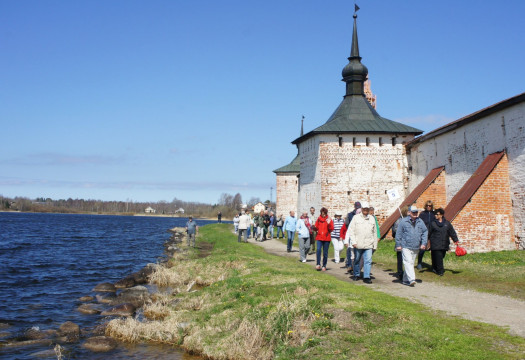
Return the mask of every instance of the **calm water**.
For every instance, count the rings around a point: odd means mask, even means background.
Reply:
[[[53,214],[0,213],[0,323],[10,323],[10,328],[0,330],[0,342],[18,335],[33,326],[42,330],[56,329],[65,321],[75,322],[82,328],[92,328],[104,320],[98,315],[84,315],[75,310],[81,303],[76,299],[85,295],[95,295],[90,291],[101,282],[114,282],[133,272],[138,271],[148,263],[156,262],[163,252],[163,243],[170,237],[166,230],[175,226],[184,226],[187,219],[179,218]],[[95,354],[81,348],[79,344],[66,346],[72,352],[69,358],[84,359],[191,359],[176,348],[143,345],[131,346],[122,345],[111,353]],[[49,347],[29,347],[9,350],[0,347],[0,359],[34,359],[31,354]],[[198,225],[204,225],[215,221],[197,220]]]

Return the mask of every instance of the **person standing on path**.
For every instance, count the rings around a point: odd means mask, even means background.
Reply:
[[[311,245],[309,253],[311,255],[315,253],[316,251],[316,240],[315,240],[317,233],[313,228],[316,221],[315,213],[315,209],[316,208],[312,207],[310,208],[310,212],[308,215],[310,225],[311,223],[310,239],[310,243]]]
[[[198,225],[193,221],[193,217],[189,216],[188,222],[186,223],[187,241],[188,246],[191,246],[195,248],[195,237],[197,233],[198,235]]]
[[[419,211],[415,205],[412,205],[409,209],[409,215],[401,220],[397,229],[396,236],[396,250],[402,251],[403,263],[404,267],[403,282],[404,285],[414,286],[416,283],[414,267],[414,262],[420,250],[425,249],[428,239],[428,231],[423,221],[418,216]]]
[[[353,260],[355,256],[354,250],[353,249],[350,245],[349,241],[345,240],[344,244],[347,246],[347,251],[345,261],[345,267],[348,268],[347,273],[352,272],[353,268]],[[345,219],[345,223],[344,223],[347,229],[349,229],[350,224],[352,220],[355,215],[360,213],[361,211],[361,203],[359,202],[355,202],[354,205],[354,210],[348,213]]]
[[[287,235],[287,252],[291,252],[296,229],[297,220],[295,217],[295,212],[290,210],[290,214],[285,220],[283,227]]]
[[[335,212],[335,217],[333,220],[334,228],[331,234],[331,240],[334,250],[334,261],[337,265],[340,261],[340,252],[344,247],[343,240],[340,236],[340,230],[344,225],[344,221],[340,212]]]
[[[250,226],[250,217],[246,214],[247,213],[243,210],[240,217],[239,216],[238,235],[238,242],[240,243],[242,238],[244,238],[244,242],[247,243],[247,235],[248,229]]]
[[[334,227],[333,221],[328,215],[328,210],[324,206],[320,211],[321,214],[317,220],[315,224],[315,229],[317,230],[316,243],[317,241],[316,262],[317,262],[316,269],[319,270],[326,271],[326,267],[327,263],[329,246],[331,241],[331,237],[330,233],[333,231]],[[321,265],[321,251],[323,253],[322,268]]]
[[[220,211],[218,214],[218,223],[222,223],[222,214]]]
[[[395,244],[394,247],[394,251],[396,251],[397,267],[397,271],[395,275],[399,280],[402,280],[403,274],[403,263],[402,252],[397,250]],[[400,216],[396,221],[392,227],[392,236],[395,240],[396,236],[396,232],[398,228],[399,224],[403,218],[407,216],[408,211],[408,207],[409,206],[405,205],[400,209]]]
[[[443,277],[445,270],[443,264],[443,260],[450,247],[450,238],[452,238],[453,242],[457,245],[459,241],[456,233],[452,225],[444,216],[445,212],[443,208],[438,208],[435,212],[436,220],[431,223],[430,226],[429,236],[432,264],[432,271],[438,275]]]
[[[239,219],[239,214],[235,214],[235,216],[233,220],[234,228],[236,234],[238,233]]]
[[[298,234],[300,257],[301,262],[306,263],[306,259],[309,251],[310,245],[310,227],[309,222],[308,215],[305,211],[298,220],[296,229]]]
[[[275,216],[276,215],[272,212],[270,212],[270,217],[269,232],[270,236],[269,234],[270,239],[273,239],[274,237],[274,229],[276,221]]]
[[[429,199],[425,204],[425,209],[419,214],[419,218],[421,218],[425,224],[429,232],[431,224],[436,218],[434,212],[433,202]],[[417,269],[421,271],[423,267],[422,264],[423,259],[426,249],[424,249],[419,251],[418,258]]]
[[[353,280],[356,281],[360,279],[360,261],[363,257],[363,282],[370,284],[372,283],[370,276],[372,263],[372,256],[373,252],[377,247],[378,239],[376,227],[375,218],[369,214],[369,206],[367,202],[362,202],[361,213],[354,216],[350,224],[347,234],[349,237],[352,248],[355,249],[355,256],[353,264]]]
[[[281,214],[276,221],[277,232],[276,237],[280,239],[281,238],[284,237],[283,225],[284,225],[283,215]],[[282,237],[281,236],[282,234]]]

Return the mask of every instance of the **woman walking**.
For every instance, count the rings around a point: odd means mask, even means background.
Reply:
[[[452,238],[453,242],[457,245],[459,241],[456,233],[451,223],[444,218],[444,209],[440,208],[435,210],[435,216],[436,218],[430,225],[429,237],[432,263],[432,271],[438,275],[443,276],[445,270],[443,264],[443,260],[446,255],[446,252],[449,250],[450,238]]]
[[[301,262],[306,263],[306,257],[309,251],[310,247],[310,226],[308,217],[305,211],[297,222],[297,226],[296,230],[298,234],[300,257]]]
[[[328,215],[328,210],[323,207],[320,211],[321,214],[317,220],[315,224],[315,229],[313,229],[317,231],[316,241],[317,245],[316,262],[317,261],[316,269],[319,270],[326,271],[326,265],[327,263],[329,246],[331,241],[331,237],[330,233],[333,231],[334,227],[333,222]],[[321,251],[323,254],[322,268],[321,265]]]

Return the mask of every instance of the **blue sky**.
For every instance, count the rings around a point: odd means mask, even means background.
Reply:
[[[276,181],[273,170],[290,162],[298,152],[290,142],[299,135],[301,115],[305,115],[305,133],[324,123],[342,100],[345,88],[340,76],[350,51],[354,2],[309,0],[141,1],[14,1],[0,0],[0,121],[2,137],[0,144],[0,195],[11,196],[147,201],[180,199],[216,203],[221,193],[240,193],[246,201],[252,196],[267,200]],[[383,116],[427,131],[525,91],[525,33],[523,26],[524,0],[495,2],[467,1],[376,0],[359,2],[358,33],[362,61],[368,68],[373,92],[377,95],[377,111]]]

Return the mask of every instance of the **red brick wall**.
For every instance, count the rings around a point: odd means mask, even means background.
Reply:
[[[460,241],[460,245],[466,248],[470,252],[482,252],[502,250],[514,250],[516,247],[509,176],[509,169],[507,155],[505,155],[466,205],[460,212],[452,222]]]
[[[424,209],[425,203],[429,200],[433,201],[434,205],[434,210],[440,207],[445,208],[447,204],[446,183],[446,174],[444,169],[438,176],[423,193],[419,197],[416,202],[416,206],[420,209]]]

